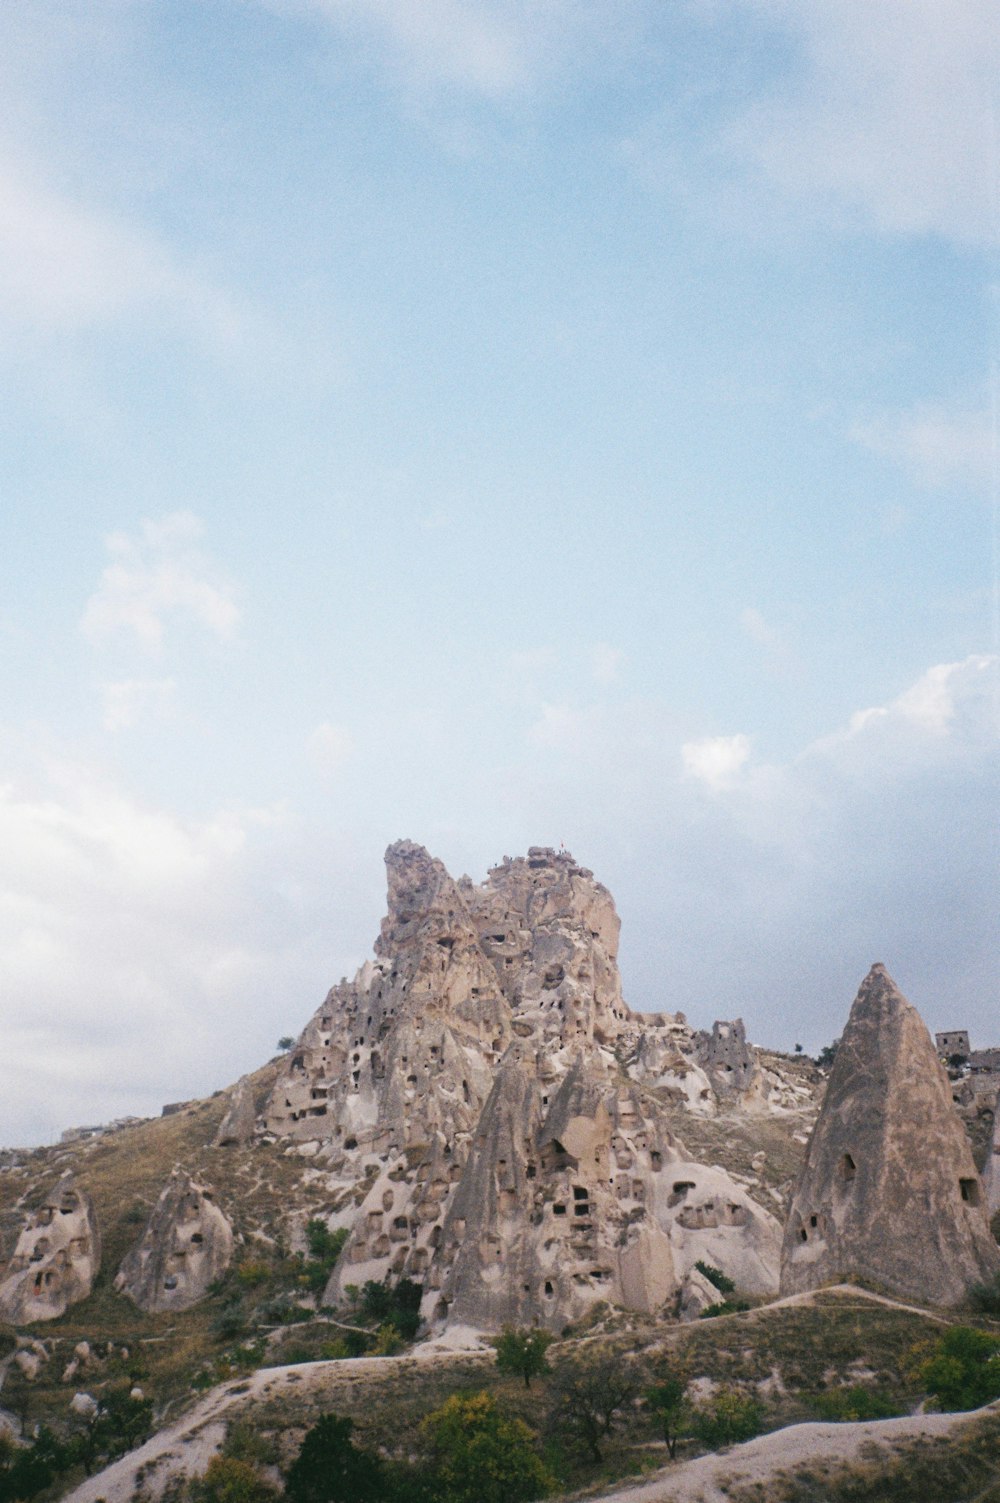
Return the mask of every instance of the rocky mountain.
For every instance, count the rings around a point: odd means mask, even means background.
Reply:
[[[620,924],[610,893],[566,851],[537,848],[496,865],[481,884],[454,878],[421,846],[402,840],[387,850],[388,905],[371,961],[333,988],[267,1081],[246,1077],[227,1092],[202,1149],[170,1167],[144,1210],[115,1225],[114,1289],[147,1312],[182,1310],[198,1303],[251,1244],[300,1246],[309,1214],[347,1238],[321,1299],[335,1305],[350,1287],[409,1278],[423,1289],[421,1314],[429,1330],[537,1323],[557,1331],[601,1302],[644,1314],[695,1315],[718,1295],[697,1265],[714,1267],[748,1296],[796,1291],[853,1273],[915,1297],[953,1303],[998,1264],[986,1217],[996,1196],[997,1129],[981,1183],[947,1081],[925,1027],[880,966],[873,967],[854,1005],[787,1218],[785,1202],[818,1106],[818,1073],[752,1049],[739,1018],[698,1033],[680,1013],[634,1014],[623,999],[617,960]],[[89,1294],[100,1266],[101,1234],[87,1190],[87,1156],[104,1151],[87,1141],[55,1159],[65,1172],[46,1187],[29,1180],[0,1277],[0,1317],[14,1324],[54,1319]],[[258,1215],[265,1154],[290,1187]]]

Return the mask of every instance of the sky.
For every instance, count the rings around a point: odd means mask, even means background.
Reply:
[[[0,13],[0,1144],[21,1145],[221,1088],[262,1063],[369,954],[384,907],[384,847],[406,836],[479,881],[501,856],[563,842],[616,896],[625,994],[633,1009],[683,1011],[696,1027],[741,1014],[755,1042],[816,1050],[838,1034],[868,966],[882,960],[932,1029],[969,1027],[974,1046],[1000,1043],[997,526],[1000,381],[1000,14],[984,0],[211,0],[20,0]]]

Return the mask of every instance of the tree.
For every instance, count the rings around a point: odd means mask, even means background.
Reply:
[[[533,1433],[523,1421],[503,1416],[488,1393],[454,1394],[425,1420],[421,1430],[431,1458],[432,1495],[437,1503],[529,1503],[550,1493],[555,1483],[536,1451]]]
[[[566,1362],[557,1370],[552,1386],[553,1400],[549,1415],[550,1426],[582,1444],[596,1463],[602,1460],[601,1443],[624,1417],[624,1412],[636,1395],[636,1384],[631,1372],[613,1359],[588,1360],[584,1358]]]
[[[1000,1337],[973,1328],[957,1326],[949,1329],[937,1341],[931,1354],[919,1367],[919,1376],[928,1392],[936,1398],[944,1410],[965,1410],[979,1407],[1000,1396]]]
[[[667,1446],[670,1459],[674,1461],[681,1427],[687,1410],[687,1378],[680,1370],[666,1369],[656,1374],[657,1381],[645,1391],[646,1402]]]
[[[530,1388],[531,1378],[549,1370],[546,1355],[547,1349],[554,1339],[550,1333],[540,1329],[518,1329],[505,1326],[493,1343],[497,1353],[497,1368],[503,1373],[522,1377],[526,1388]]]
[[[693,1427],[696,1437],[706,1448],[714,1449],[750,1439],[760,1431],[762,1420],[761,1406],[755,1398],[732,1388],[723,1388],[718,1391],[710,1401],[696,1407],[693,1413]]]
[[[380,1503],[386,1493],[383,1463],[378,1456],[354,1445],[352,1440],[353,1420],[331,1413],[323,1416],[307,1433],[297,1456],[285,1474],[285,1496],[289,1503]]]
[[[828,1072],[832,1067],[840,1044],[840,1038],[838,1037],[829,1044],[824,1046],[819,1052],[816,1058],[816,1063],[819,1068]]]
[[[279,1038],[276,1048],[281,1052],[287,1052],[295,1045],[295,1037],[286,1035]]]

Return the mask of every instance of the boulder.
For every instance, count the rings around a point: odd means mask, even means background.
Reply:
[[[225,1272],[232,1258],[233,1236],[229,1221],[214,1200],[212,1190],[194,1182],[188,1174],[175,1170],[160,1196],[141,1239],[123,1261],[115,1280],[115,1289],[126,1294],[140,1308],[149,1312],[187,1309],[205,1296],[211,1284]]]
[[[781,1290],[788,1294],[857,1275],[903,1297],[944,1306],[959,1305],[971,1287],[1000,1271],[1000,1251],[989,1232],[983,1186],[974,1165],[968,1139],[954,1108],[947,1076],[920,1015],[901,994],[882,965],[875,964],[859,990],[837,1052],[823,1104],[808,1145],[805,1164],[792,1198],[782,1247]]]
[[[27,1216],[8,1266],[0,1274],[0,1318],[16,1325],[57,1318],[70,1306],[88,1297],[100,1264],[100,1241],[91,1199],[69,1174],[65,1174],[37,1208]]]

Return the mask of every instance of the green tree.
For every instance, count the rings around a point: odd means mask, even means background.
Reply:
[[[285,1474],[285,1496],[289,1503],[381,1503],[386,1495],[385,1469],[380,1457],[354,1445],[352,1438],[353,1420],[330,1413],[323,1416],[307,1433],[297,1456]]]
[[[552,1401],[548,1419],[549,1427],[584,1446],[596,1463],[602,1460],[601,1446],[604,1440],[623,1419],[638,1390],[632,1373],[617,1360],[578,1358],[560,1365],[551,1384]]]
[[[493,1343],[497,1353],[497,1366],[500,1372],[523,1378],[526,1389],[530,1387],[532,1378],[549,1370],[546,1355],[547,1350],[554,1338],[549,1332],[539,1329],[521,1329],[505,1326]]]
[[[927,1391],[936,1398],[943,1410],[965,1410],[979,1407],[1000,1396],[1000,1337],[969,1327],[955,1326],[946,1331],[937,1341],[931,1355],[919,1366],[919,1376]]]
[[[538,1455],[533,1434],[524,1421],[503,1416],[488,1393],[454,1394],[425,1420],[421,1431],[429,1452],[433,1483],[432,1494],[437,1503],[527,1503],[550,1494],[555,1483]]]
[[[681,1371],[667,1369],[656,1374],[657,1381],[645,1390],[645,1400],[666,1444],[670,1458],[674,1461],[682,1425],[688,1409],[687,1392],[687,1378]]]
[[[710,1400],[696,1407],[693,1412],[693,1430],[700,1443],[710,1450],[750,1439],[760,1431],[763,1417],[760,1404],[752,1396],[731,1388],[723,1388]]]

